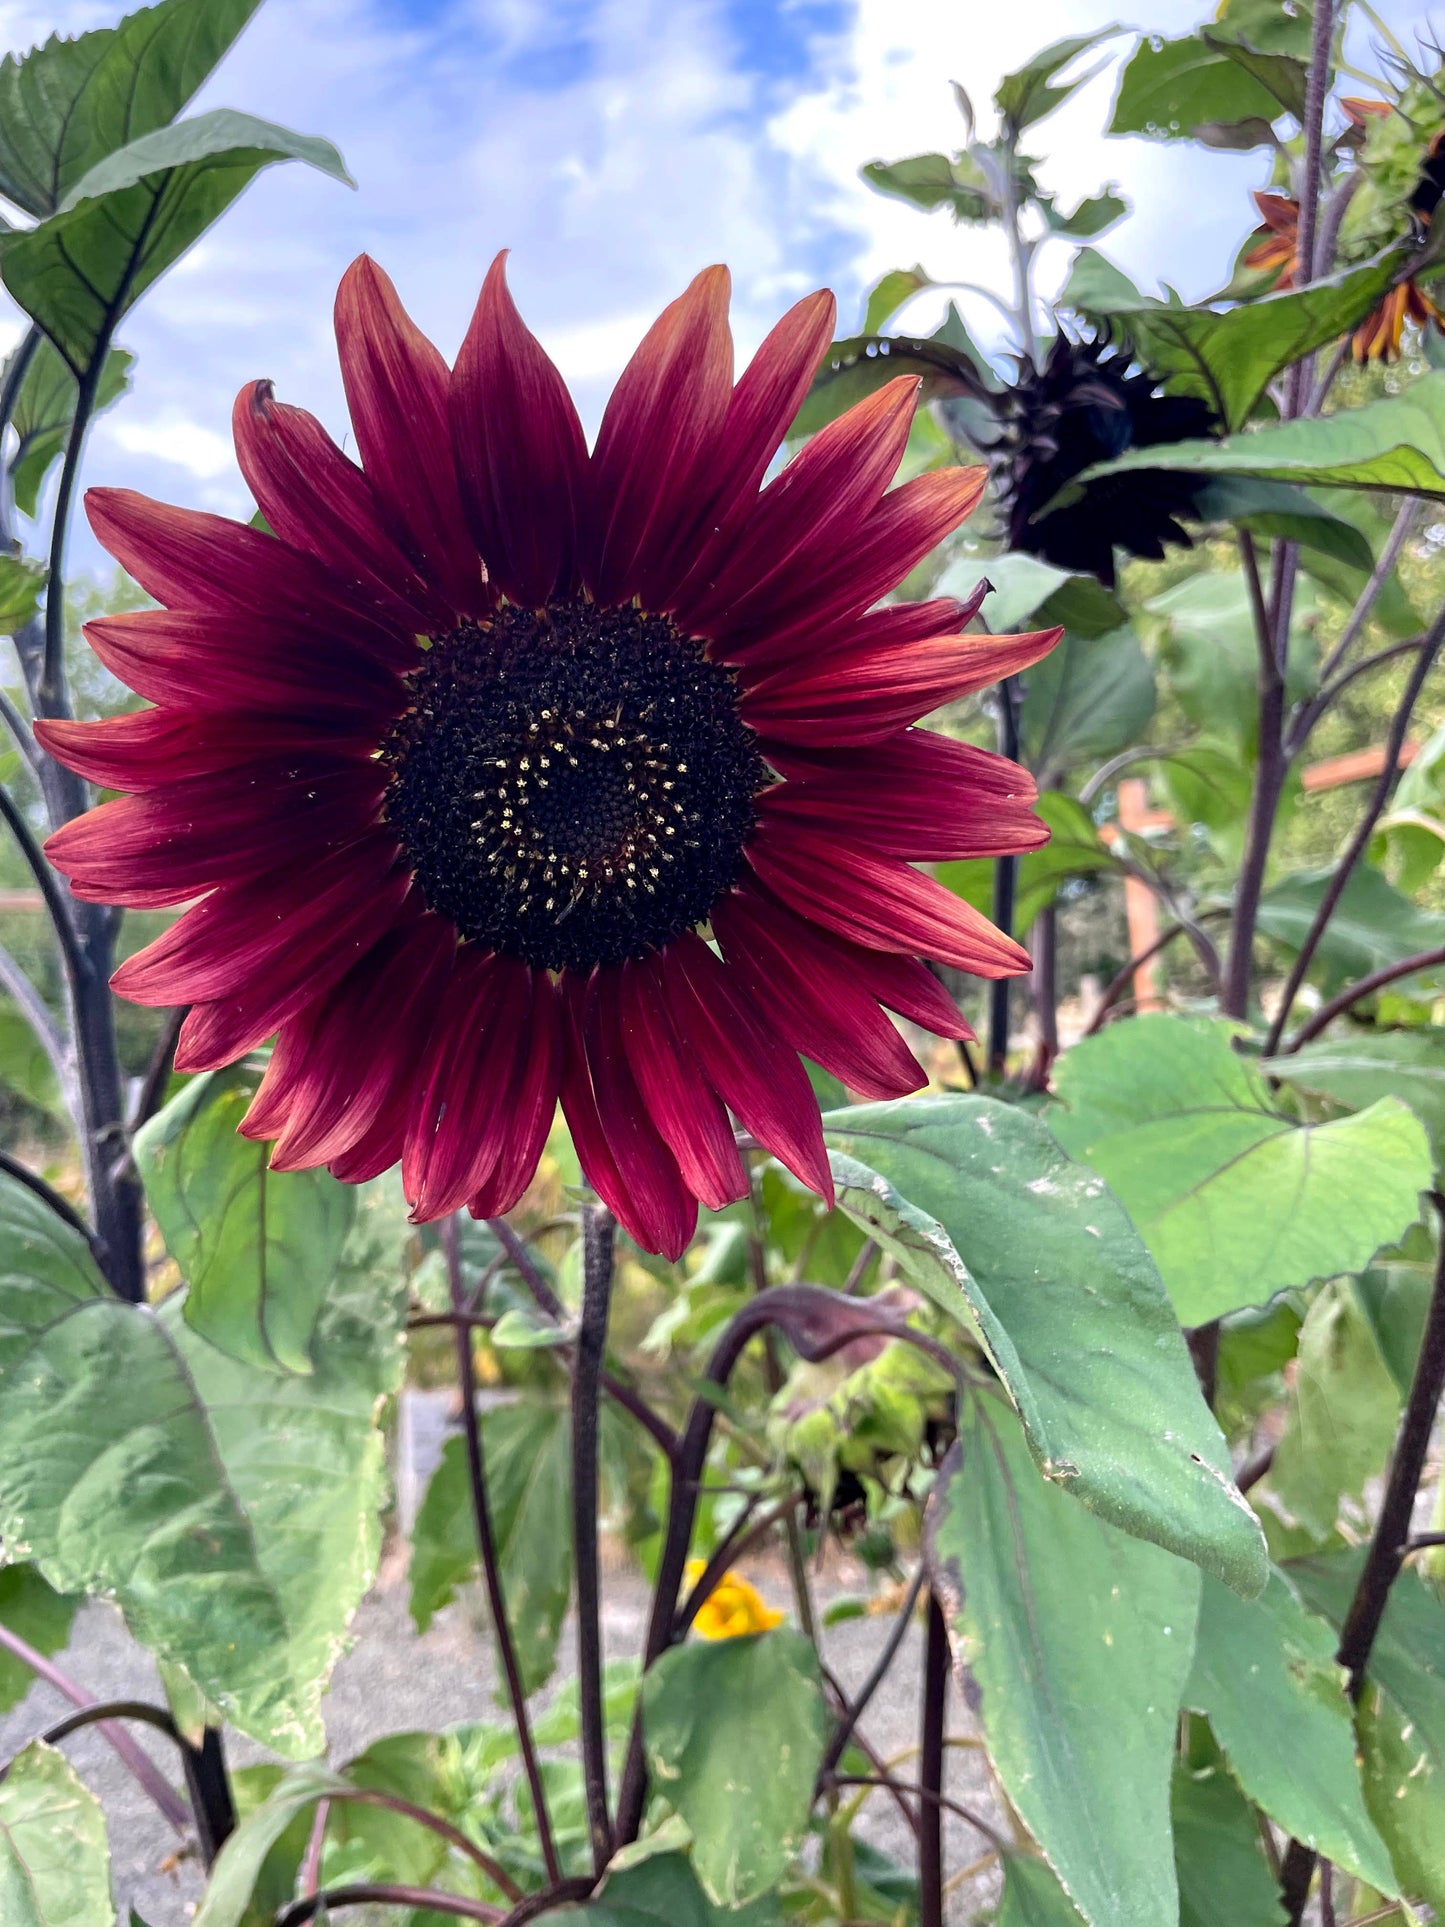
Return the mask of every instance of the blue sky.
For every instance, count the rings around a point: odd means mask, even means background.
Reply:
[[[242,382],[264,375],[342,434],[346,421],[330,336],[331,294],[347,262],[366,249],[390,270],[416,317],[451,356],[493,252],[511,246],[513,290],[595,424],[611,381],[657,309],[710,260],[732,266],[739,351],[746,354],[783,305],[822,282],[837,290],[844,326],[857,325],[864,290],[886,267],[919,262],[934,275],[1005,285],[1005,264],[995,239],[876,197],[857,179],[860,163],[958,143],[959,125],[947,82],[957,78],[982,107],[1000,76],[1054,37],[1107,24],[1113,13],[1099,0],[661,0],[269,0],[199,102],[247,109],[337,142],[359,184],[355,193],[297,166],[272,168],[125,323],[120,339],[138,355],[134,394],[96,428],[86,477],[232,513],[247,507],[228,444],[229,407]],[[1220,285],[1249,214],[1248,188],[1261,180],[1261,159],[1103,137],[1115,75],[1107,71],[1037,132],[1045,180],[1068,204],[1112,179],[1135,207],[1103,245],[1128,270],[1161,275],[1195,298]],[[69,32],[116,17],[92,0],[0,0],[0,44],[19,49],[56,27]],[[1183,0],[1153,0],[1145,27],[1183,32],[1197,11]],[[1394,0],[1384,10],[1398,33],[1425,25],[1425,6]],[[909,321],[931,323],[926,298]]]

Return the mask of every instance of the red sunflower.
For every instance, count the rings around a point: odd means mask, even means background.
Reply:
[[[154,707],[101,723],[40,723],[45,747],[88,779],[129,793],[61,830],[47,847],[79,897],[123,905],[192,907],[114,975],[115,989],[142,1005],[190,1005],[175,1061],[189,1071],[227,1065],[274,1034],[272,1059],[242,1129],[275,1142],[276,1169],[320,1166],[359,1182],[399,1162],[415,1219],[505,1212],[529,1184],[560,1098],[586,1177],[642,1247],[680,1254],[700,1201],[717,1209],[747,1190],[731,1116],[825,1198],[832,1184],[803,1052],[867,1097],[898,1096],[926,1080],[882,1005],[946,1037],[969,1033],[923,956],[990,978],[1023,971],[1027,955],[912,862],[1023,851],[1044,841],[1027,773],[998,757],[910,726],[929,710],[1039,660],[1059,633],[1004,638],[961,633],[982,599],[874,607],[978,502],[984,471],[943,470],[888,490],[905,445],[919,384],[898,378],[815,437],[765,488],[759,486],[833,333],[832,296],[807,297],[779,322],[735,386],[725,269],[706,270],[655,324],[617,383],[591,455],[563,380],[512,304],[498,257],[453,371],[416,328],[381,269],[364,256],[345,275],[335,310],[341,364],[361,467],[263,381],[243,389],[233,418],[240,466],[273,533],[111,489],[86,497],[96,535],[162,608],[92,621],[86,634],[104,663]]]

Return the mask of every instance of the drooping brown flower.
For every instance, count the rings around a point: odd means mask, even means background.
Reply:
[[[822,432],[760,492],[763,475],[832,336],[832,296],[811,295],[785,315],[734,386],[726,270],[706,270],[654,325],[616,386],[591,455],[562,378],[515,311],[498,257],[453,370],[417,330],[383,272],[363,256],[342,281],[335,322],[360,467],[264,381],[244,388],[234,410],[238,460],[273,534],[116,490],[91,491],[87,510],[102,543],[164,607],[91,622],[86,633],[105,664],[155,707],[98,724],[42,724],[46,748],[91,780],[128,792],[52,837],[49,853],[81,897],[127,905],[193,905],[114,977],[119,992],[146,1005],[190,1004],[176,1061],[188,1071],[226,1065],[274,1034],[276,1047],[243,1129],[275,1143],[276,1168],[320,1166],[359,1182],[399,1162],[415,1219],[506,1211],[530,1182],[560,1097],[587,1178],[643,1247],[680,1254],[701,1202],[718,1208],[747,1190],[730,1114],[807,1183],[832,1196],[818,1109],[799,1051],[869,1097],[899,1095],[925,1079],[883,1006],[949,1037],[968,1033],[922,956],[990,977],[1022,971],[1025,952],[912,863],[1025,850],[1044,841],[1027,773],[999,758],[911,726],[933,708],[1039,660],[1059,633],[1004,638],[963,633],[982,599],[874,606],[979,500],[983,471],[937,471],[889,491],[915,408],[917,382],[896,379]]]

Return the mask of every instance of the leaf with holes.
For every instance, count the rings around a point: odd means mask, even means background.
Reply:
[[[1054,1133],[1069,1153],[1098,1172],[1117,1194],[1149,1247],[1184,1325],[1197,1325],[1321,1278],[1360,1269],[1417,1219],[1420,1195],[1432,1182],[1433,1162],[1423,1128],[1404,1104],[1386,1097],[1357,1116],[1302,1126],[1275,1109],[1260,1073],[1233,1049],[1234,1026],[1224,1021],[1153,1015],[1119,1022],[1065,1054],[1054,1078],[1059,1102],[1048,1114]]]
[[[939,1469],[925,1514],[924,1555],[933,1588],[945,1607],[957,1666],[1000,1781],[1075,1905],[1093,1927],[1177,1927],[1177,1909],[1169,1808],[1169,1783],[1180,1694],[1189,1671],[1201,1576],[1193,1567],[1092,1517],[1039,1475],[1013,1412],[994,1394],[975,1394],[961,1412],[959,1438]]]

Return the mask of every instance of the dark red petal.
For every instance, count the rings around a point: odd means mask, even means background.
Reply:
[[[712,462],[711,492],[704,496],[692,526],[675,541],[658,588],[668,600],[686,600],[715,575],[737,534],[741,521],[750,513],[766,468],[782,443],[833,336],[837,306],[831,293],[823,289],[799,301],[771,330],[734,388]]]
[[[342,1155],[371,1132],[385,1107],[408,1104],[419,1055],[456,953],[456,931],[436,916],[423,913],[388,936],[312,1009],[282,1029],[264,1080],[240,1129],[246,1136],[278,1138],[270,1164],[277,1170],[312,1168]],[[284,1065],[298,1031],[302,1037],[299,1068],[288,1077],[284,1108],[276,1114],[266,1107],[267,1088],[280,1061]]]
[[[620,986],[621,1032],[631,1070],[654,1124],[676,1159],[684,1181],[702,1203],[713,1211],[747,1195],[748,1180],[725,1107],[677,1036],[670,1018],[655,958],[626,962],[622,967]]]
[[[505,1104],[510,1126],[496,1164],[479,1191],[468,1200],[468,1209],[475,1218],[498,1217],[518,1202],[533,1178],[555,1116],[561,1076],[562,1037],[557,993],[546,971],[531,972],[532,1007],[526,1021],[529,1042],[527,1052],[519,1058],[516,1074]]]
[[[95,488],[85,494],[86,515],[99,542],[149,594],[167,606],[249,618],[259,631],[271,623],[351,646],[403,671],[416,665],[413,634],[389,623],[322,562],[259,530],[211,514],[168,506],[129,490]]]
[[[886,1007],[940,1036],[973,1041],[975,1034],[933,972],[917,958],[857,945],[810,922],[807,927],[816,939],[825,942],[842,961],[849,976]],[[754,877],[744,879],[733,896],[745,899],[754,912],[774,922],[781,917],[791,929],[795,916]]]
[[[225,999],[243,987],[265,998],[276,985],[287,991],[309,971],[326,972],[325,982],[335,982],[392,923],[409,884],[404,872],[396,868],[397,848],[394,836],[380,830],[312,865],[290,868],[247,883],[218,889],[116,970],[111,981],[118,994],[140,1004],[164,1007]],[[311,987],[312,996],[323,986],[319,973]],[[295,1008],[310,1000],[302,995]]]
[[[259,714],[271,710],[313,713],[322,727],[336,718],[352,728],[364,720],[374,723],[376,737],[406,705],[405,689],[397,676],[370,657],[337,645],[326,637],[257,619],[204,612],[159,609],[128,612],[85,623],[84,635],[107,668],[137,693],[164,706],[206,711],[237,710]]]
[[[366,757],[375,749],[375,730],[351,720],[351,731],[325,726],[319,719],[237,713],[205,714],[182,710],[147,709],[91,723],[38,719],[34,725],[37,739],[62,764],[100,786],[128,791],[141,791],[286,751],[322,751]]]
[[[574,567],[577,516],[586,481],[587,453],[580,421],[561,375],[522,320],[506,285],[504,251],[493,261],[452,375],[450,390],[451,432],[463,505],[493,585],[515,603],[530,607],[542,605],[562,581],[570,587]]]
[[[764,807],[746,854],[756,872],[794,911],[865,947],[926,956],[989,979],[1023,973],[1031,967],[1027,953],[960,898],[907,864],[851,845],[802,825],[772,819]]]
[[[862,525],[876,507],[904,452],[920,386],[914,377],[898,377],[821,430],[761,493],[716,570],[676,604],[681,622],[696,633],[711,636],[762,623],[779,606],[810,587],[816,589],[824,571],[844,555]]]
[[[652,1125],[629,1068],[615,1016],[615,969],[604,1005],[597,996],[597,972],[585,980],[566,974],[560,981],[564,1043],[561,1103],[585,1177],[638,1245],[676,1261],[687,1247],[696,1224],[696,1202],[685,1186],[671,1153]]]
[[[476,547],[465,525],[455,473],[448,416],[449,373],[442,356],[408,316],[387,274],[364,254],[344,274],[335,301],[335,329],[347,402],[365,472],[395,536],[453,610],[473,616],[484,612],[490,601]]]
[[[779,654],[804,650],[820,627],[866,610],[898,585],[906,575],[972,512],[983,492],[987,471],[982,469],[948,469],[921,476],[890,491],[848,543],[819,562],[813,577],[799,576],[786,591],[781,586],[762,617],[752,616],[718,630],[720,652],[746,661],[750,652]]]
[[[495,1166],[513,1126],[506,1099],[530,1043],[526,1022],[531,1006],[531,970],[520,959],[483,953],[468,945],[462,950],[435,1021],[409,1121],[402,1163],[403,1182],[414,1222],[427,1222],[456,1210],[478,1191]]]
[[[928,1078],[875,998],[856,981],[846,962],[816,928],[779,909],[771,911],[735,892],[715,906],[711,920],[726,962],[735,969],[757,1007],[765,1008],[788,1043],[842,1080],[852,1090],[868,1098],[893,1098],[923,1087]]]
[[[52,865],[70,878],[76,897],[103,902],[182,902],[208,888],[294,863],[318,860],[329,847],[353,842],[377,821],[386,773],[377,763],[335,763],[314,756],[245,765],[108,802],[63,826],[45,846]]]
[[[584,573],[598,602],[623,603],[639,592],[696,513],[698,491],[711,489],[709,466],[714,460],[731,393],[733,367],[732,340],[727,318],[730,278],[724,267],[712,267],[697,276],[682,295],[663,311],[622,373],[607,406],[591,462]]]
[[[830,654],[824,663],[811,672],[803,663],[783,670],[744,693],[742,712],[761,737],[802,746],[859,745],[880,742],[934,710],[1034,664],[1053,649],[1064,632],[1057,630],[1017,636],[963,635],[900,643],[869,644]]]
[[[764,1021],[755,1002],[738,977],[695,935],[688,932],[659,955],[658,967],[673,1021],[684,1047],[696,1053],[709,1080],[746,1128],[803,1181],[832,1204],[832,1181],[822,1137],[818,1105],[807,1076],[795,1054]]]
[[[1033,778],[1019,766],[996,754],[923,730],[912,729],[871,747],[785,757],[787,781],[769,792],[769,808],[782,817],[812,822],[886,854],[916,861],[996,856],[1037,848],[1048,840],[1049,829],[1032,809],[1037,793]]]
[[[265,519],[279,538],[329,564],[365,599],[376,604],[391,624],[429,635],[450,627],[450,611],[391,539],[366,474],[339,449],[316,418],[303,409],[276,402],[270,381],[249,382],[239,393],[233,411],[233,431],[240,468]]]
[[[402,1154],[405,1132],[405,1113],[401,1104],[383,1108],[370,1131],[345,1152],[330,1161],[328,1168],[339,1181],[356,1184],[368,1182],[397,1164]]]

